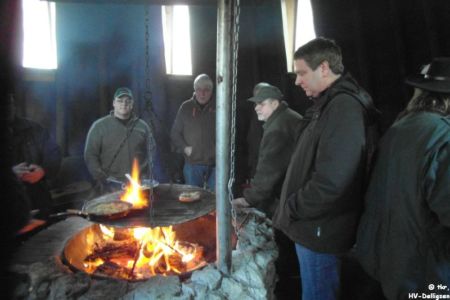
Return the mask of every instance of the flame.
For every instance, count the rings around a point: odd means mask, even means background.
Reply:
[[[140,182],[139,177],[139,171],[138,162],[136,158],[133,161],[132,172],[131,176],[132,180],[128,184],[125,189],[125,193],[121,196],[121,200],[131,203],[135,209],[139,209],[147,207],[148,203],[147,198],[139,183]]]
[[[110,239],[114,238],[114,228],[110,227],[100,224],[99,225],[100,229],[103,234],[103,237],[106,237]]]
[[[165,265],[165,272],[169,272],[172,271],[178,274],[182,272],[179,268],[171,263],[171,257],[176,256],[181,259],[182,263],[187,263],[193,259],[195,255],[195,246],[191,249],[184,249],[176,239],[175,233],[171,226],[167,227],[157,227],[153,229],[149,228],[140,228],[134,229],[134,234],[135,238],[142,237],[141,239],[143,246],[140,251],[136,266],[140,268],[145,267],[149,267],[153,275],[157,273],[156,266]]]
[[[108,262],[121,267],[124,271],[121,275],[128,278],[146,278],[158,274],[166,275],[169,274],[180,274],[196,266],[207,263],[203,259],[203,248],[197,245],[178,241],[175,232],[171,226],[150,228],[140,227],[136,228],[116,229],[112,227],[99,224],[99,231],[101,235],[97,241],[93,250],[83,263],[84,267],[88,273],[95,273],[99,267]],[[119,255],[103,256],[95,254],[101,253],[102,247],[110,249],[119,249],[133,244],[133,254],[120,256]],[[121,238],[116,240],[119,235]]]

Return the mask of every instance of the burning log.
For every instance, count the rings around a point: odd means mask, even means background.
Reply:
[[[102,247],[96,247],[93,253],[87,256],[84,260],[86,262],[93,262],[99,259],[102,259],[106,261],[118,258],[128,257],[133,258],[136,254],[138,250],[138,246],[136,241],[129,241],[131,242],[116,244],[107,244]]]
[[[113,277],[120,278],[128,279],[128,274],[127,269],[122,266],[111,261],[107,261],[100,265],[94,272],[94,274],[99,275],[105,275]]]
[[[124,228],[98,224],[85,228],[72,238],[66,246],[64,253],[66,260],[70,262],[72,266],[87,273],[103,277],[111,277],[128,280],[140,280],[149,278],[156,275],[170,276],[175,275],[185,276],[213,261],[215,252],[212,246],[215,241],[214,236],[215,228],[207,225],[215,222],[215,216],[209,215],[197,220],[180,225],[164,227],[130,227]]]

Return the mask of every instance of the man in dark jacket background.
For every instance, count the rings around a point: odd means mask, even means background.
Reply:
[[[200,74],[195,78],[193,86],[194,90],[193,97],[183,102],[180,107],[175,118],[173,126],[171,130],[171,139],[175,152],[183,154],[185,161],[183,169],[185,184],[208,188],[208,189],[215,191],[215,137],[216,103],[213,97],[213,82],[209,76],[205,74]]]
[[[48,130],[38,123],[28,119],[16,115],[16,108],[15,99],[13,94],[9,94],[5,100],[7,108],[6,112],[7,118],[7,123],[6,134],[9,138],[10,143],[6,146],[10,148],[12,163],[12,170],[18,179],[24,186],[28,197],[31,203],[31,209],[36,211],[34,217],[41,219],[46,219],[52,210],[52,200],[50,192],[51,183],[55,178],[60,167],[61,157],[60,149],[50,134]]]
[[[295,84],[302,88],[315,104],[304,114],[312,119],[301,135],[292,156],[283,185],[279,205],[273,218],[274,226],[283,231],[295,244],[300,267],[303,299],[339,299],[342,257],[354,244],[356,230],[361,210],[363,197],[362,192],[364,179],[366,158],[366,108],[360,103],[360,98],[364,98],[373,106],[370,97],[343,68],[341,51],[334,41],[323,38],[316,38],[298,49],[294,55],[295,71],[297,75]]]
[[[267,83],[260,83],[255,86],[256,94],[247,100],[255,103],[255,110],[259,120],[264,122],[263,128],[264,132],[260,143],[258,159],[255,175],[251,180],[251,186],[243,191],[244,197],[233,199],[233,205],[238,206],[250,206],[255,207],[261,210],[271,217],[277,204],[285,174],[289,163],[290,158],[298,138],[305,124],[302,120],[302,116],[289,108],[286,102],[282,101],[283,96],[281,92],[278,88]]]
[[[233,199],[233,207],[245,207],[252,206],[262,211],[271,218],[275,209],[278,205],[281,188],[289,162],[297,140],[306,124],[301,115],[289,108],[286,102],[282,101],[283,95],[278,88],[262,81],[254,87],[254,96],[247,100],[255,103],[255,110],[258,120],[263,122],[263,134],[259,149],[255,174],[251,180],[251,186],[243,191],[244,197]],[[287,278],[298,274],[298,268],[292,264],[292,256],[295,260],[292,242],[280,230],[275,230],[274,233],[279,252],[278,258],[276,262],[276,268],[279,280],[275,289],[276,296],[284,292]]]
[[[380,282],[385,296],[389,299],[446,299],[450,298],[450,105],[450,58],[435,58],[423,74],[410,76],[406,83],[416,88],[415,93],[402,115],[385,134],[381,140],[365,199],[365,207],[358,230],[356,249],[357,258],[368,273]]]

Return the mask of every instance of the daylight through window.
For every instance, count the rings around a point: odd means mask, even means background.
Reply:
[[[57,69],[57,58],[55,30],[55,4],[51,2],[36,0],[22,0],[23,16],[23,57],[22,64],[24,68],[47,69]]]
[[[316,37],[314,26],[312,10],[310,0],[297,0],[297,9],[295,43],[295,49],[296,49],[305,44]]]
[[[293,71],[293,55],[297,48],[316,37],[314,26],[312,9],[310,0],[281,0],[282,15],[283,23],[283,30],[286,54],[287,69],[288,73]]]
[[[163,31],[165,52],[166,70],[166,74],[181,75],[192,75],[191,51],[190,30],[189,7],[185,5],[177,5],[175,6],[162,6],[162,11]]]

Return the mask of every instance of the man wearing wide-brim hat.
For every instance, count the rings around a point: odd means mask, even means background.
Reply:
[[[365,209],[358,229],[356,254],[363,267],[369,274],[380,282],[385,296],[389,299],[407,299],[412,295],[428,296],[433,293],[440,298],[450,297],[450,116],[450,58],[444,57],[435,59],[418,74],[407,78],[405,83],[417,89],[415,94],[400,117],[385,134],[380,143],[376,160],[365,199]]]

